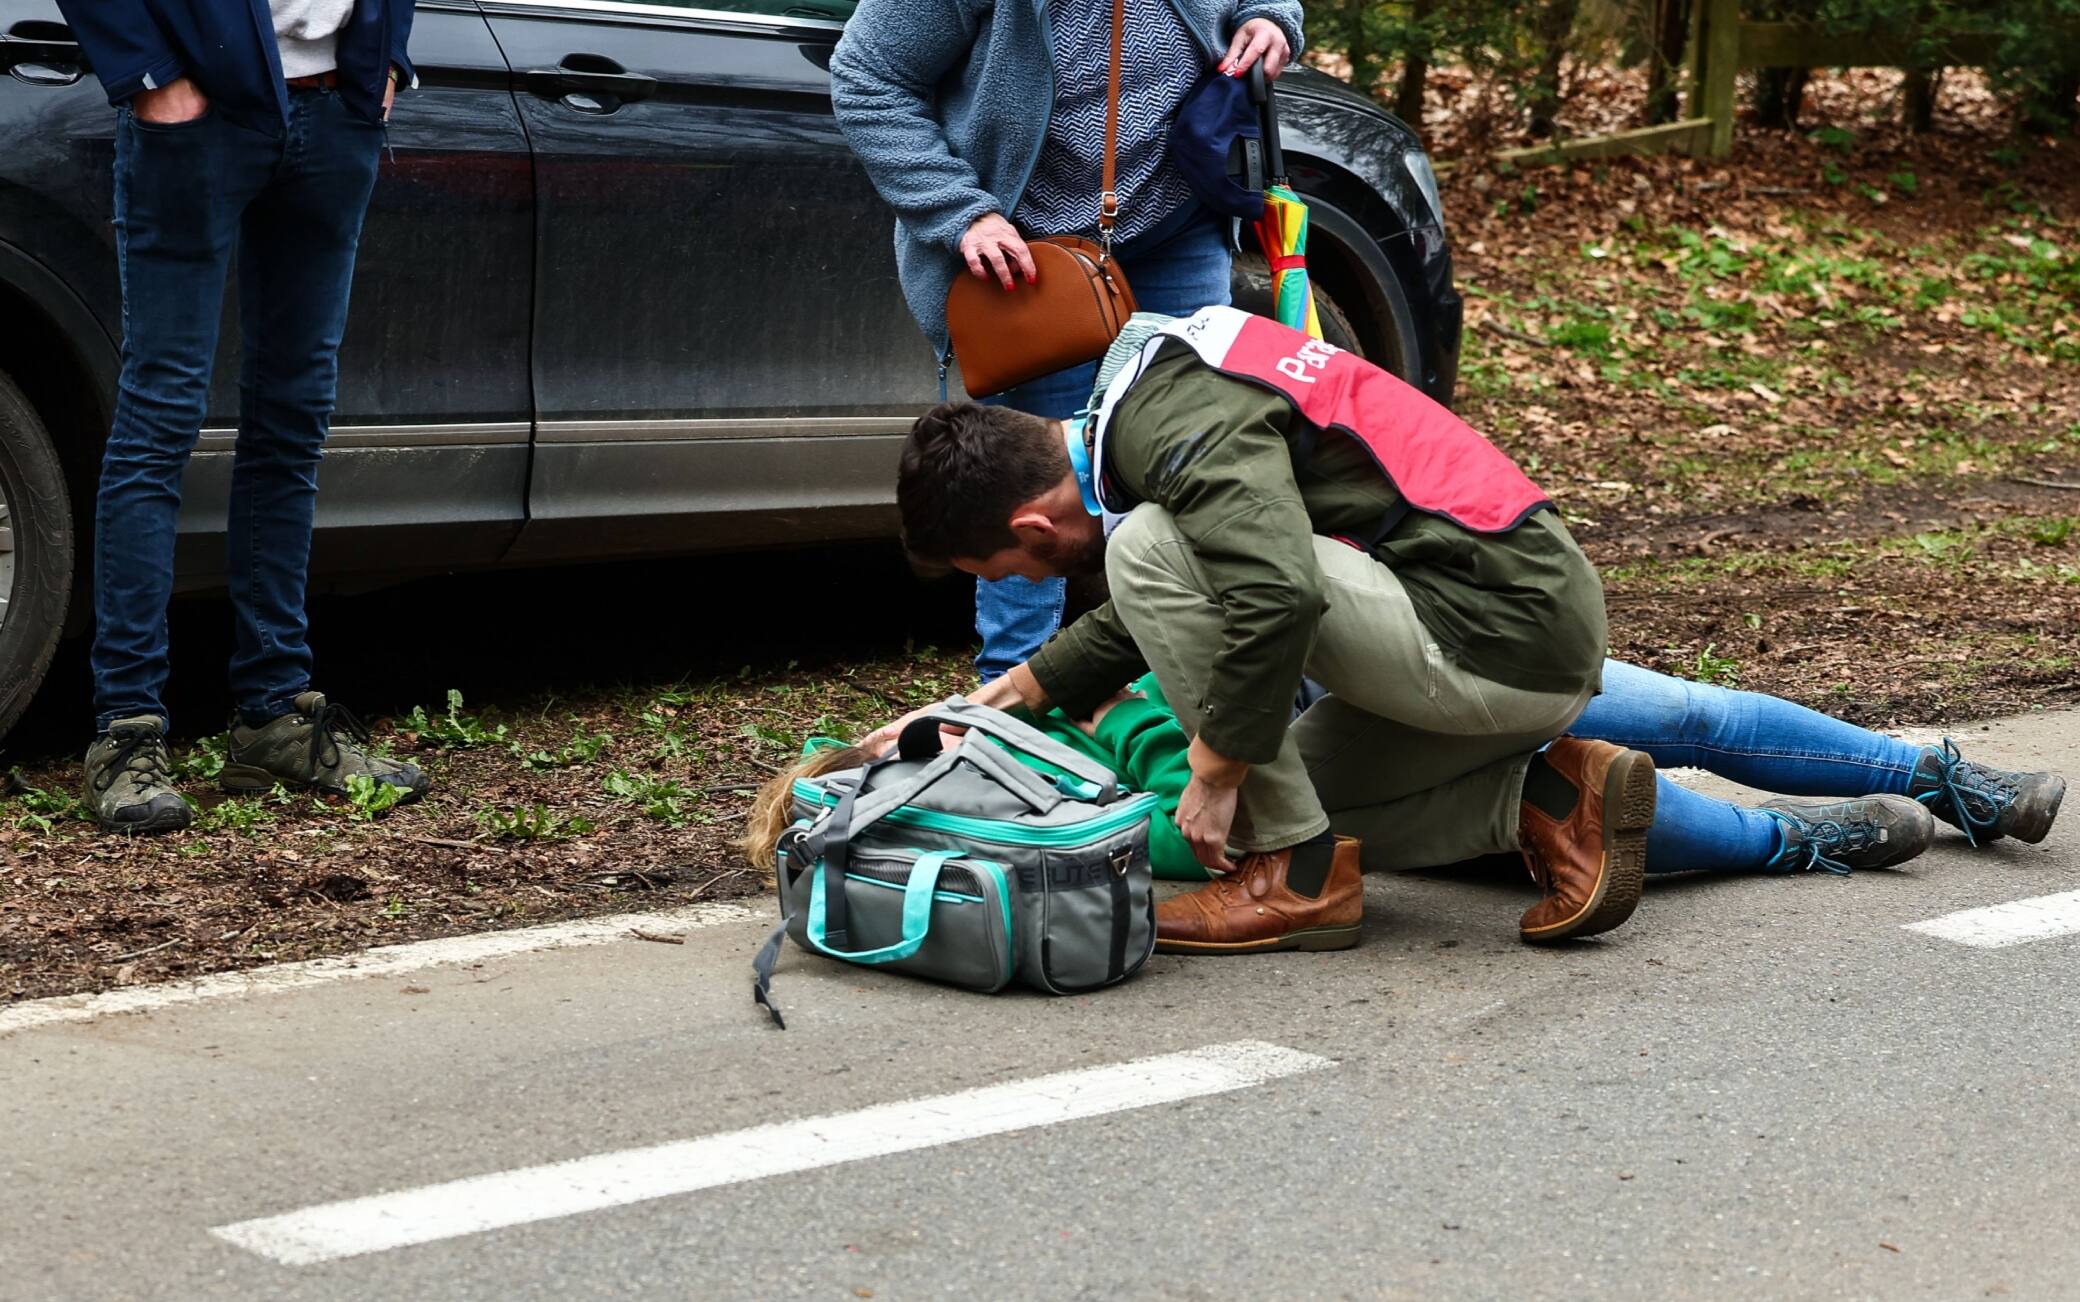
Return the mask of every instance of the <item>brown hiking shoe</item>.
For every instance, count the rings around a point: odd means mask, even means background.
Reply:
[[[1357,839],[1337,836],[1330,851],[1327,872],[1318,895],[1311,897],[1296,892],[1289,883],[1293,849],[1246,854],[1236,872],[1194,891],[1168,898],[1157,905],[1157,952],[1224,955],[1293,950],[1316,951],[1350,948],[1359,942],[1363,902]]]
[[[1547,894],[1519,920],[1523,940],[1544,943],[1610,931],[1630,917],[1641,897],[1646,861],[1646,836],[1655,811],[1655,769],[1650,756],[1603,742],[1564,737],[1552,742],[1527,775],[1518,836],[1532,877]]]

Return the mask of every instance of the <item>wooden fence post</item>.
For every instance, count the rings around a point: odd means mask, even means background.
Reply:
[[[1735,114],[1736,79],[1740,62],[1740,23],[1739,0],[1705,0],[1705,9],[1700,36],[1700,51],[1703,64],[1701,82],[1703,116],[1710,119],[1711,126],[1705,152],[1712,157],[1725,157],[1731,153]]]

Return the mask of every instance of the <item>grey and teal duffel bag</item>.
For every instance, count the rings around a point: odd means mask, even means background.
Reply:
[[[910,725],[891,755],[861,767],[794,782],[792,827],[779,840],[776,875],[783,920],[756,957],[754,998],[785,1026],[768,992],[783,935],[813,953],[993,993],[1016,980],[1044,992],[1077,993],[1109,986],[1135,973],[1152,953],[1156,930],[1147,834],[1158,800],[1122,790],[1114,773],[1008,714],[954,697]],[[961,745],[942,749],[940,724],[969,729]],[[1019,762],[1009,751],[1020,751],[1062,772],[1051,778]]]

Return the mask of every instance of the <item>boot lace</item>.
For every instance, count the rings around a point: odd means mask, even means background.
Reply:
[[[160,734],[149,729],[121,730],[111,729],[108,737],[115,747],[106,764],[93,780],[96,793],[106,793],[118,779],[130,779],[140,792],[157,785],[170,783],[169,755]]]
[[[1940,751],[1936,752],[1937,766],[1934,788],[1915,797],[1939,814],[1946,807],[1973,847],[1980,846],[1980,835],[1996,833],[1999,817],[2020,793],[2016,776],[1984,767],[1964,759],[1954,741],[1946,735]]]
[[[370,738],[369,730],[349,708],[329,700],[312,713],[311,735],[304,776],[306,780],[315,781],[323,770],[339,766],[343,756],[343,736],[347,744],[365,744]]]
[[[1807,820],[1779,810],[1763,811],[1786,828],[1785,846],[1767,865],[1772,871],[1786,872],[1819,870],[1838,875],[1850,875],[1853,868],[1840,857],[1868,849],[1879,843],[1879,832],[1874,821],[1867,819],[1838,820],[1834,819]],[[1791,834],[1794,829],[1799,834],[1796,842]]]

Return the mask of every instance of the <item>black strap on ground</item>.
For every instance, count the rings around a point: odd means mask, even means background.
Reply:
[[[788,919],[784,918],[770,934],[754,958],[754,1002],[766,1009],[777,1029],[786,1029],[784,1018],[770,995],[771,978],[788,926]]]

